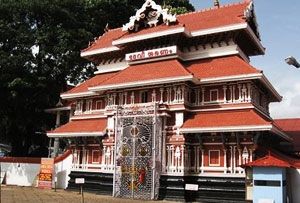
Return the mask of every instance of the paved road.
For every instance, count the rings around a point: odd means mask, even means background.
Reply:
[[[25,187],[9,186],[1,185],[1,203],[81,203],[81,195],[77,192],[72,192],[59,189],[56,193],[54,190],[40,189],[31,187]],[[90,193],[84,193],[84,203],[120,203],[118,202],[127,203],[137,203],[142,201],[128,199],[124,199],[114,198],[109,196],[97,195]],[[161,202],[170,203],[166,201],[147,201],[147,203],[157,203]]]

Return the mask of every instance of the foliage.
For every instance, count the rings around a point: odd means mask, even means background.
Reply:
[[[80,50],[84,49],[93,38],[101,35],[106,24],[116,27],[123,25],[140,5],[144,1],[106,0],[25,0],[20,1],[10,0],[0,0],[0,128],[1,142],[12,143],[12,156],[27,156],[28,149],[32,143],[40,144],[42,137],[38,132],[43,132],[53,125],[54,117],[44,112],[46,108],[53,107],[58,100],[60,92],[65,91],[67,86],[67,81],[75,84],[88,77],[94,72],[96,66],[80,57]],[[167,0],[172,7],[186,7],[188,11],[194,9],[187,1],[177,0]]]

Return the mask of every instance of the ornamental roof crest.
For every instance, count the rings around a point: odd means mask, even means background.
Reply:
[[[175,23],[176,21],[176,15],[171,15],[173,14],[168,13],[168,9],[164,8],[164,9],[159,5],[158,5],[152,0],[146,0],[145,2],[139,10],[137,10],[136,14],[133,16],[131,16],[129,22],[123,26],[122,30],[125,31],[134,32],[139,30],[139,28],[144,27],[151,27],[156,26],[163,23],[167,25],[171,23]]]

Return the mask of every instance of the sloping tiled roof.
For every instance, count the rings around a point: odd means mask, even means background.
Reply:
[[[181,15],[180,14],[177,18],[180,23],[185,25],[190,31],[201,30],[224,26],[245,22],[244,13],[244,12],[246,8],[249,4],[249,2],[244,1],[244,2],[228,5],[221,6],[220,8],[212,8],[207,10],[199,11],[194,12]]]
[[[98,74],[82,83],[79,85],[73,88],[68,91],[63,93],[62,95],[65,94],[72,94],[84,92],[88,92],[88,87],[92,86],[96,86],[99,85],[108,79],[116,75],[116,72],[108,72],[110,73],[106,73]]]
[[[240,75],[251,74],[260,73],[261,71],[255,68],[248,63],[244,61],[244,60],[237,56],[228,56],[224,57],[210,58],[208,59],[198,60],[185,64],[186,69],[195,75],[194,76],[200,79],[214,78],[221,77]]]
[[[254,110],[252,109],[243,109],[241,110],[233,110],[213,111],[201,112],[194,114],[193,114],[186,119],[182,127],[183,128],[220,128],[224,127],[247,126],[255,126],[270,125],[271,121],[267,118],[265,118]]]
[[[300,118],[291,118],[289,119],[274,119],[274,124],[281,129],[287,134],[291,136],[293,138],[293,142],[294,150],[300,152]]]
[[[78,135],[85,133],[83,134],[95,133],[102,134],[105,130],[107,126],[107,119],[105,118],[99,118],[95,119],[75,120],[73,120],[66,124],[59,127],[52,131],[48,132],[47,131],[47,135],[55,135],[53,134],[59,135],[72,134],[76,135],[76,133],[78,133]]]
[[[155,27],[148,28],[139,30],[138,32],[129,33],[124,31],[120,28],[110,30],[99,38],[91,45],[82,52],[90,51],[98,49],[111,47],[114,40],[122,39],[136,36],[140,35],[169,30],[180,27],[185,27],[188,32],[203,30],[220,27],[232,25],[240,23],[245,23],[246,21],[244,16],[244,12],[246,8],[250,3],[246,1],[242,1],[244,2],[239,3],[221,6],[220,8],[212,8],[204,10],[193,12],[188,13],[177,16],[177,24],[169,26],[165,25],[159,25]]]
[[[262,158],[256,160],[252,162],[250,162],[244,165],[244,167],[273,167],[288,168],[293,166],[293,164],[289,162],[291,161],[285,158],[278,155],[276,155],[270,152],[268,155]]]
[[[171,59],[173,60],[168,60],[156,62],[133,65],[119,72],[115,75],[109,79],[100,84],[99,86],[118,85],[118,84],[135,83],[142,82],[160,79],[166,79],[170,78],[170,79],[178,77],[189,77],[189,75],[192,79],[192,75],[184,68],[180,62],[175,59]],[[93,85],[96,86],[98,85]]]

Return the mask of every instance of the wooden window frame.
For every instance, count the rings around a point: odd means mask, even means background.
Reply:
[[[209,166],[220,166],[221,164],[221,156],[220,158],[221,155],[220,150],[209,150],[209,155],[208,153],[209,157],[209,161],[208,159]],[[211,152],[218,152],[218,164],[212,164],[211,161]]]

